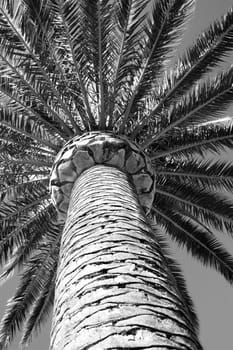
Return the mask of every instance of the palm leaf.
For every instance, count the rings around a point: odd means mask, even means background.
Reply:
[[[145,21],[145,15],[143,12],[150,1],[121,0],[116,2],[115,14],[116,28],[115,28],[112,40],[115,44],[115,51],[117,52],[116,61],[114,65],[113,75],[112,92],[110,93],[109,118],[108,126],[111,130],[113,126],[113,121],[118,118],[119,118],[123,111],[124,106],[122,104],[122,95],[127,96],[128,95],[134,74],[139,68],[139,62],[141,62],[141,58],[137,49],[141,47],[142,43],[143,22]]]
[[[39,242],[44,239],[44,235],[46,234],[47,230],[47,223],[51,218],[55,217],[56,212],[51,204],[48,204],[45,208],[39,209],[34,213],[30,215],[21,215],[18,219],[15,226],[11,219],[11,228],[5,232],[0,242],[0,261],[7,261],[13,257],[13,261],[3,274],[0,279],[3,281],[5,277],[9,276],[14,271],[15,267],[20,268],[22,265],[28,258],[33,250],[37,249]],[[15,247],[18,247],[17,252],[15,252]]]
[[[8,307],[0,325],[0,349],[2,349],[11,342],[17,329],[20,330],[27,317],[28,312],[37,302],[46,285],[48,286],[48,281],[51,281],[51,273],[54,269],[57,263],[57,256],[59,249],[60,231],[58,227],[52,226],[50,228],[53,238],[51,241],[50,245],[46,244],[42,244],[40,247],[39,253],[34,254],[28,261],[26,265],[25,270],[22,275],[20,284],[14,297],[8,301]]]
[[[228,107],[233,100],[233,66],[228,72],[219,75],[213,80],[199,85],[178,104],[174,106],[167,116],[164,116],[161,125],[161,129],[153,136],[143,144],[143,148],[145,149],[157,140],[170,132],[173,132],[176,127],[185,127],[195,125],[219,118]]]
[[[146,43],[144,50],[144,62],[136,85],[128,103],[120,130],[121,133],[123,131],[127,120],[134,109],[136,110],[140,107],[140,103],[151,91],[152,86],[160,76],[166,62],[165,57],[168,59],[168,54],[175,45],[177,40],[180,36],[181,30],[193,9],[194,2],[191,0],[178,0],[172,1],[166,0],[162,0],[155,3],[152,10],[152,19],[148,21],[148,28],[145,29],[146,35],[145,39]]]
[[[67,115],[72,118],[71,112],[70,112],[56,88],[54,82],[52,82],[43,66],[41,61],[37,56],[34,49],[35,43],[35,36],[33,35],[34,40],[28,42],[26,38],[18,29],[18,23],[22,17],[22,11],[20,7],[18,7],[18,11],[14,11],[11,15],[8,10],[8,6],[3,4],[1,8],[1,15],[0,19],[2,28],[8,33],[9,30],[10,35],[6,35],[8,40],[2,41],[1,52],[0,56],[4,63],[9,66],[14,74],[14,80],[17,76],[20,80],[20,83],[36,97],[37,101],[40,101],[54,118],[59,121],[68,135],[72,135],[72,133],[67,126],[68,122],[65,123],[60,117],[58,113],[52,108],[50,103],[47,102],[51,99],[58,105],[58,103]],[[26,56],[31,65],[24,66],[24,76],[17,67],[22,67],[22,59]],[[8,57],[13,57],[13,63],[6,58],[6,52]],[[7,75],[11,75],[10,70]],[[45,99],[48,95],[49,99]],[[32,84],[34,81],[36,85]],[[45,93],[42,92],[44,89]]]
[[[206,161],[204,162],[196,159],[196,160],[185,161],[177,162],[174,167],[174,163],[172,162],[168,163],[166,167],[159,167],[159,165],[156,167],[158,176],[161,176],[166,179],[175,179],[175,181],[181,184],[184,182],[195,186],[207,189],[213,190],[224,190],[231,191],[233,187],[233,167],[230,162],[222,161]]]
[[[32,307],[31,306],[31,311],[29,315],[26,320],[23,331],[23,336],[21,341],[21,345],[27,347],[31,340],[34,331],[36,333],[45,322],[50,314],[51,310],[53,306],[54,297],[55,283],[55,278],[54,271],[57,267],[57,262],[55,261],[54,265],[51,271],[50,277],[44,287],[39,296]]]
[[[11,109],[1,106],[0,109],[0,116],[1,134],[5,130],[9,133],[9,129],[13,133],[23,137],[28,141],[27,144],[31,142],[27,140],[33,140],[37,145],[42,145],[52,150],[59,151],[59,139],[60,138],[56,139],[56,135],[48,133],[43,124],[40,123],[32,117],[26,114],[26,110],[21,114],[16,113]],[[61,146],[61,139],[60,144]]]
[[[206,151],[210,151],[215,152],[219,154],[227,147],[232,148],[233,130],[231,122],[225,125],[214,125],[196,126],[177,130],[171,135],[158,143],[154,143],[152,149],[151,159],[156,161],[157,159],[162,158],[168,156],[170,160],[170,158],[181,158],[182,156],[187,157],[191,155],[199,154],[202,156],[206,156]]]
[[[118,120],[120,125],[122,124],[122,116],[127,105],[131,92],[135,82],[135,76],[138,76],[141,68],[143,58],[142,51],[144,47],[145,33],[143,29],[146,24],[146,9],[150,4],[151,0],[128,0],[124,1],[120,0],[116,6],[116,22],[118,26],[118,30],[115,31],[115,35],[113,39],[116,43],[116,49],[117,53],[116,62],[114,66],[113,81],[113,86],[110,101],[110,109],[109,113],[110,117],[109,122],[109,128],[113,128],[115,124]]]
[[[152,119],[157,118],[164,108],[168,109],[172,102],[181,96],[206,74],[216,67],[233,48],[232,42],[233,34],[233,8],[231,8],[221,19],[216,21],[205,31],[197,39],[194,44],[190,47],[182,58],[174,65],[176,69],[168,71],[160,84],[159,83],[160,89],[156,92],[157,100],[158,101],[149,113],[147,117],[145,117],[140,121],[140,125],[134,130],[134,137],[147,122]]]
[[[161,185],[158,184],[156,191],[159,196],[159,198],[164,197],[169,199],[173,203],[173,207],[177,206],[186,210],[195,216],[199,219],[200,218],[203,223],[206,223],[217,229],[223,230],[224,226],[226,227],[231,236],[233,231],[232,210],[233,204],[231,200],[225,195],[207,191],[203,188],[199,187],[195,187],[194,185],[176,182],[170,179]]]
[[[191,220],[172,210],[164,206],[160,207],[155,206],[153,210],[160,224],[164,226],[171,236],[180,246],[184,246],[190,253],[205,265],[214,268],[223,275],[228,282],[233,283],[233,258],[224,248],[221,243],[206,230],[197,226]]]

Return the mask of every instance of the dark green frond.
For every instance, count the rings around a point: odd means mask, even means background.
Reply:
[[[149,17],[147,26],[145,29],[145,46],[143,49],[144,57],[142,67],[140,70],[139,75],[132,94],[129,100],[124,116],[120,130],[120,132],[123,132],[127,118],[137,110],[145,106],[145,98],[150,94],[166,65],[169,57],[168,55],[177,43],[177,38],[181,38],[182,29],[193,8],[194,3],[193,0],[177,0],[173,1],[165,0],[155,1],[152,11],[151,20]]]
[[[225,190],[232,191],[233,187],[233,166],[230,162],[218,161],[205,161],[205,162],[198,160],[185,160],[175,163],[171,160],[165,167],[160,167],[155,165],[157,174],[162,177],[168,179],[170,178],[181,184],[184,183],[190,184],[207,189],[208,188],[211,190]]]
[[[36,32],[31,33],[31,36],[27,38],[18,28],[19,24],[24,25],[25,17],[23,11],[23,6],[18,6],[16,11],[15,9],[11,15],[4,3],[1,8],[0,23],[2,30],[4,30],[4,35],[1,44],[0,58],[1,58],[7,72],[8,77],[11,78],[13,72],[14,82],[11,83],[16,84],[18,79],[18,88],[24,89],[27,96],[33,98],[37,105],[41,104],[54,119],[60,123],[62,128],[66,134],[70,136],[73,134],[68,125],[70,120],[65,117],[70,114],[71,114],[59,91],[57,91],[56,82],[50,79],[49,73],[43,65],[43,61],[39,59],[36,53]],[[29,38],[33,38],[33,40],[28,40]],[[52,78],[55,80],[55,74]],[[64,118],[61,118],[62,113]],[[25,63],[25,57],[27,60]]]
[[[31,144],[32,141],[41,147],[42,146],[46,147],[46,149],[50,149],[57,152],[60,148],[62,143],[61,138],[60,140],[56,138],[56,135],[48,133],[46,129],[37,119],[28,116],[25,112],[21,114],[16,112],[16,113],[12,110],[2,106],[0,108],[0,117],[1,133],[5,132],[5,134],[11,134],[15,135],[20,136],[24,139],[27,144]]]
[[[48,178],[50,173],[50,170],[35,170],[35,171],[30,169],[30,171],[24,167],[20,166],[14,166],[4,171],[4,168],[0,169],[0,189],[4,188],[8,186],[15,185],[16,183],[20,183],[20,184],[28,181],[31,179],[35,180],[44,179],[45,177]],[[17,170],[19,170],[18,174]]]
[[[228,282],[233,283],[233,257],[229,254],[218,240],[206,230],[198,226],[191,220],[184,216],[169,208],[164,202],[162,206],[160,201],[160,206],[152,207],[157,220],[167,231],[170,236],[181,246],[186,248],[190,253],[205,265],[212,267],[222,274]]]
[[[41,244],[37,251],[29,260],[25,265],[25,269],[22,275],[20,283],[15,295],[12,299],[9,300],[6,312],[0,324],[0,349],[2,349],[11,342],[17,330],[21,329],[27,318],[29,310],[36,304],[38,299],[44,291],[45,286],[48,285],[48,280],[51,281],[51,273],[55,273],[54,269],[56,266],[58,257],[60,236],[61,232],[61,227],[56,227],[53,222],[50,227],[50,236],[53,235],[49,243],[49,244],[45,242]]]
[[[114,128],[114,122],[119,121],[119,125],[122,125],[122,116],[127,106],[134,83],[135,78],[139,75],[141,69],[143,58],[142,51],[145,45],[145,34],[144,29],[146,17],[146,7],[150,4],[150,0],[121,0],[117,2],[115,18],[116,16],[117,29],[115,38],[117,54],[114,70],[112,92],[110,98],[110,108],[109,112],[110,118],[108,125],[109,129]]]
[[[61,105],[76,133],[79,134],[82,132],[80,115],[85,115],[83,101],[79,96],[80,92],[80,88],[71,75],[72,69],[72,64],[67,55],[67,49],[61,38],[61,28],[59,28],[58,22],[53,19],[57,17],[57,13],[51,1],[38,1],[24,0],[26,7],[24,18],[24,26],[23,28],[29,40],[36,39],[36,43],[31,44],[35,46],[35,50],[39,55],[40,60],[43,64],[43,68],[53,80],[53,82],[56,86],[57,94],[60,93],[62,97]],[[79,113],[79,117],[75,114],[72,104],[74,103]],[[59,39],[60,40],[59,47],[57,44]],[[41,47],[44,50],[41,52]],[[59,34],[60,39],[57,38]],[[32,37],[32,31],[34,34]]]
[[[164,108],[168,109],[171,104],[178,98],[184,94],[193,87],[196,82],[205,74],[211,71],[212,68],[216,67],[233,48],[233,7],[222,17],[220,21],[216,21],[204,32],[200,36],[195,42],[187,51],[185,55],[176,63],[174,63],[175,69],[168,71],[165,75],[162,81],[158,84],[159,88],[156,94],[156,103],[147,116],[140,121],[140,125],[135,129],[134,134],[135,135],[140,132],[140,128],[148,123],[147,122],[156,118],[160,118],[160,114]]]
[[[174,106],[168,114],[163,116],[160,129],[156,134],[151,137],[143,144],[143,148],[146,148],[160,138],[162,138],[169,133],[175,132],[177,128],[191,127],[193,125],[197,125],[209,121],[213,121],[220,118],[225,110],[226,110],[233,101],[233,66],[228,72],[219,75],[213,80],[197,85],[195,89],[184,98],[181,102]]]
[[[233,219],[232,215],[233,203],[226,195],[208,191],[204,188],[195,186],[188,183],[186,184],[177,182],[171,179],[167,179],[157,186],[156,192],[159,196],[155,198],[155,202],[161,198],[166,198],[172,207],[183,209],[195,216],[202,222],[218,230],[222,230],[226,228],[229,234],[233,235]]]
[[[200,126],[195,126],[177,130],[171,135],[160,142],[154,143],[152,149],[151,159],[154,160],[167,157],[168,162],[172,157],[180,159],[183,156],[187,157],[194,154],[199,154],[205,158],[206,151],[210,151],[215,152],[219,154],[224,151],[225,147],[232,148],[233,143],[233,124],[229,123],[224,124],[226,125],[220,125],[216,124]]]
[[[84,1],[80,1],[78,2],[73,0],[67,1],[64,3],[60,0],[53,1],[53,7],[56,12],[56,25],[58,25],[62,31],[59,35],[61,43],[67,43],[64,48],[68,57],[71,57],[70,67],[73,67],[72,71],[78,83],[82,99],[82,103],[84,107],[84,111],[81,111],[80,116],[82,120],[84,127],[89,130],[96,125],[96,122],[90,107],[90,100],[88,94],[87,87],[89,83],[90,70],[92,66],[91,62],[88,60],[92,57],[92,53],[88,51],[82,25],[83,22],[87,25],[86,30],[87,40],[89,37],[90,20],[91,14],[90,12],[87,19],[86,12],[88,9]],[[93,34],[93,31],[95,27],[91,27],[91,31]]]
[[[114,19],[114,12],[115,4],[108,0],[101,1],[99,0],[93,0],[86,2],[84,1],[80,2],[80,17],[82,20],[80,23],[80,31],[81,35],[79,41],[77,35],[71,33],[75,38],[75,50],[82,74],[89,74],[85,79],[93,90],[92,96],[95,96],[96,114],[97,121],[100,127],[101,128],[106,129],[106,124],[109,101],[109,94],[111,90],[114,62],[117,56],[115,39],[118,33]],[[74,17],[74,24],[77,21]]]
[[[32,252],[37,249],[38,245],[45,237],[47,233],[49,226],[48,222],[53,218],[56,217],[56,213],[55,209],[52,204],[44,204],[44,208],[42,207],[43,203],[41,203],[41,208],[37,209],[35,212],[23,214],[17,218],[17,222],[12,221],[11,228],[9,223],[9,229],[4,231],[0,243],[0,261],[4,263],[6,261],[11,260],[10,266],[6,267],[6,271],[1,276],[1,281],[4,282],[4,278],[9,276],[10,274],[14,272],[15,268],[21,268],[22,264],[26,261]]]
[[[47,184],[47,178],[43,181],[31,182],[24,184],[15,186],[11,186],[2,191],[0,206],[0,252],[1,262],[8,260],[14,252],[14,248],[22,246],[29,240],[32,239],[40,240],[39,239],[43,233],[39,228],[44,226],[49,219],[51,210],[52,210],[54,216],[55,209],[49,205],[49,196]]]
[[[26,320],[23,331],[23,336],[21,340],[21,345],[27,347],[31,341],[33,332],[37,333],[40,329],[41,325],[44,325],[50,313],[53,306],[54,297],[55,283],[55,276],[54,272],[57,268],[57,260],[55,263],[51,272],[50,278],[48,280],[39,296],[32,307],[29,315]]]
[[[193,45],[189,48],[184,56],[180,60],[177,66],[179,67],[179,72],[173,84],[173,89],[172,94],[170,88],[167,94],[170,98],[178,95],[184,94],[186,90],[191,88],[196,81],[203,77],[204,74],[210,71],[220,63],[221,63],[233,48],[233,7],[220,19],[213,22],[208,29],[203,32],[196,40]]]

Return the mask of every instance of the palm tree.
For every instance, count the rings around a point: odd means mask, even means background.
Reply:
[[[34,331],[38,330],[53,307],[51,350],[92,349],[201,349],[198,337],[198,322],[179,267],[168,253],[165,232],[204,264],[214,268],[225,277],[228,282],[233,283],[233,258],[220,243],[213,231],[226,229],[231,235],[233,229],[232,202],[226,195],[233,187],[232,175],[233,167],[228,161],[209,161],[208,152],[220,153],[225,146],[233,147],[233,128],[231,124],[213,123],[222,116],[233,100],[233,67],[213,78],[210,74],[233,48],[233,8],[219,20],[214,22],[181,57],[176,59],[174,49],[177,45],[195,5],[193,0],[36,0],[0,0],[0,140],[1,144],[0,261],[5,268],[1,276],[2,283],[18,268],[21,272],[21,280],[13,298],[9,300],[0,328],[0,350],[10,344],[17,330],[23,330],[22,345],[28,344]]]

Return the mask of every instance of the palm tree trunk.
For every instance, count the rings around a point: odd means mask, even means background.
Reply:
[[[178,290],[173,276],[167,266],[159,245],[152,237],[152,229],[138,202],[134,189],[125,173],[113,167],[98,165],[87,169],[76,181],[73,188],[61,244],[59,264],[56,283],[55,302],[51,338],[51,350],[122,349],[185,349],[194,350],[201,349],[186,307]]]

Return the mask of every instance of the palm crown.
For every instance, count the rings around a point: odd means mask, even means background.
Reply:
[[[204,156],[207,150],[219,153],[224,146],[232,147],[233,129],[231,124],[204,124],[220,118],[233,99],[233,68],[212,78],[206,78],[206,74],[216,67],[233,47],[233,10],[211,25],[170,69],[169,62],[174,56],[174,49],[193,10],[195,0],[163,0],[159,1],[141,0],[92,0],[86,1],[65,0],[1,0],[0,12],[0,123],[1,147],[0,260],[7,267],[1,277],[2,281],[10,277],[16,268],[23,269],[19,286],[14,297],[10,301],[1,325],[2,344],[11,339],[26,320],[23,338],[23,344],[27,342],[33,330],[38,328],[45,318],[53,303],[54,285],[62,226],[57,220],[57,213],[51,201],[48,187],[51,167],[58,151],[71,137],[92,131],[110,131],[116,134],[122,134],[138,144],[150,158],[156,173],[156,193],[151,213],[157,224],[163,227],[171,237],[202,262],[215,268],[232,284],[233,278],[233,259],[219,243],[212,230],[226,228],[230,234],[233,228],[232,209],[233,203],[222,192],[232,190],[232,165],[224,161],[209,161]]]

